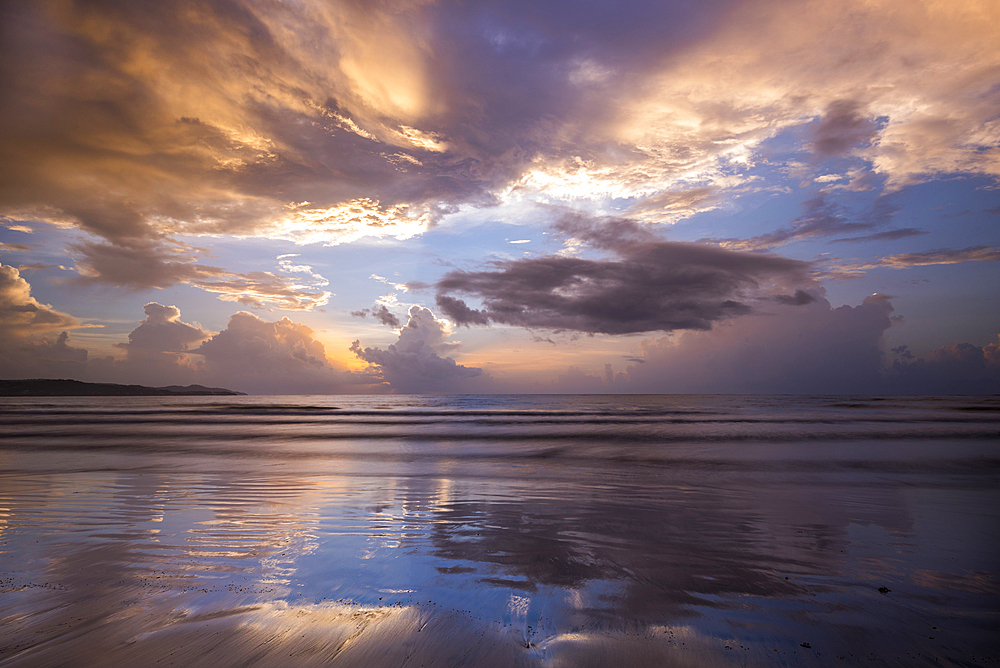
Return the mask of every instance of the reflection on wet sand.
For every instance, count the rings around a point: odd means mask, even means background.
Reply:
[[[710,459],[747,460],[746,448],[721,441],[710,451],[655,467],[631,457],[651,445],[607,447],[617,455],[596,461],[552,457],[474,460],[452,457],[457,446],[430,441],[405,446],[427,455],[367,468],[363,441],[359,457],[303,462],[256,456],[248,444],[242,457],[184,455],[164,461],[161,445],[145,452],[141,433],[133,450],[78,457],[71,443],[50,443],[43,462],[20,445],[0,452],[0,666],[122,665],[563,666],[862,665],[988,665],[997,659],[1000,488],[994,459],[983,457],[977,467],[962,463],[971,452],[996,446],[987,433],[981,440],[924,442],[917,458],[950,460],[948,467],[914,466],[909,443],[901,444],[896,468],[885,444],[875,447],[879,466],[843,466],[862,457],[865,444],[850,440],[824,458],[814,444],[761,446],[755,457],[774,466],[711,466]],[[806,457],[816,465],[789,465]]]
[[[281,601],[211,614],[187,615],[173,611],[168,618],[122,616],[100,629],[78,628],[78,638],[60,638],[41,643],[4,664],[11,666],[69,665],[97,665],[136,666],[156,664],[186,666],[250,665],[261,666],[370,666],[374,668],[410,665],[445,665],[494,667],[645,665],[690,667],[728,665],[709,643],[686,628],[652,628],[633,633],[566,633],[548,639],[543,646],[529,645],[501,627],[478,625],[457,613],[432,613],[413,606],[400,608],[348,606],[333,604],[291,606]]]

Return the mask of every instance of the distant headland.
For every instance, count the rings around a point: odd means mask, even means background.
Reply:
[[[155,387],[148,387],[140,385],[127,385],[104,383],[93,383],[64,379],[29,379],[25,380],[0,380],[0,396],[175,396],[246,395],[244,393],[221,388],[210,388],[199,385]]]

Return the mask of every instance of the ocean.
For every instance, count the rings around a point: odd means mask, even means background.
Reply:
[[[1000,397],[540,396],[49,397],[0,399],[0,666],[850,666],[997,666],[1000,658]]]

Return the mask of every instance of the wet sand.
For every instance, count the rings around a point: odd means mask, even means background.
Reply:
[[[6,432],[0,444],[0,666],[272,666],[694,666],[795,665],[990,666],[1000,661],[1000,480],[997,454],[1000,401],[928,399],[921,403],[759,400],[733,398],[633,399],[465,400],[381,398],[375,408],[332,398],[246,398],[239,403],[137,399],[111,406],[98,399],[5,403]]]

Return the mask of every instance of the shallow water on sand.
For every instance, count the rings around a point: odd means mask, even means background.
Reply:
[[[1000,664],[1000,397],[835,398],[688,396],[299,397],[0,398],[0,666],[121,665],[568,666],[921,665],[987,666]]]

